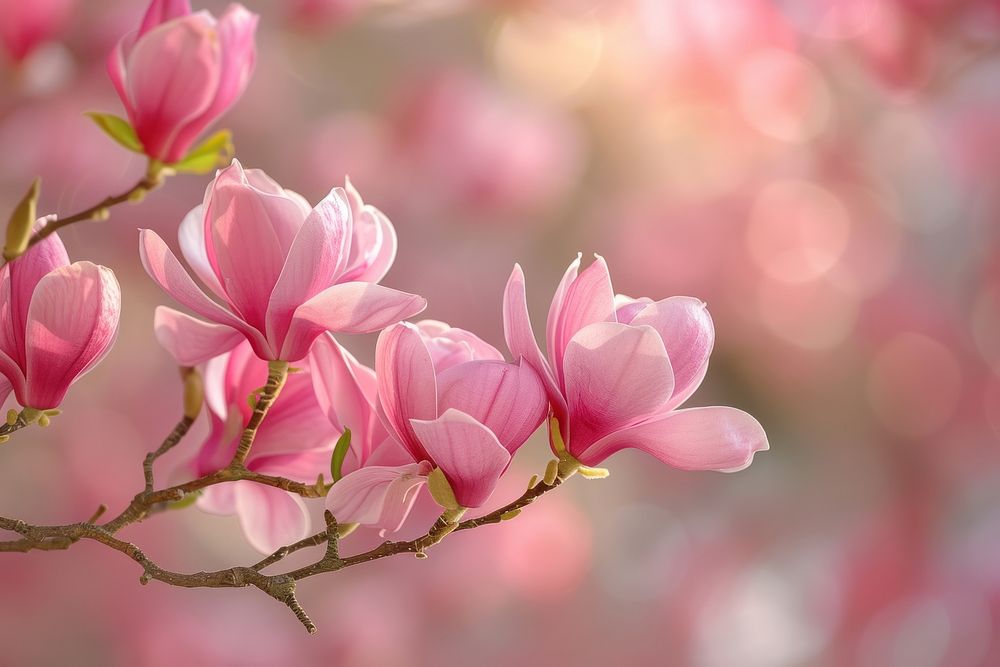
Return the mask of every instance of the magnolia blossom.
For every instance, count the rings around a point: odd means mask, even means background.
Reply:
[[[38,46],[53,37],[64,25],[77,0],[0,0],[0,43],[14,62],[23,61]]]
[[[261,359],[295,361],[304,358],[314,340],[325,331],[370,333],[423,310],[425,299],[374,284],[385,274],[395,257],[396,242],[390,221],[374,207],[364,205],[356,191],[336,188],[313,209],[300,195],[283,188],[259,170],[244,170],[236,160],[209,185],[203,205],[192,210],[181,224],[179,232],[182,253],[198,277],[225,305],[213,301],[195,283],[157,233],[141,230],[140,249],[143,263],[150,276],[175,299],[211,322],[200,320],[170,309],[161,310],[157,322],[157,338],[182,364],[193,365],[223,353],[245,338]]]
[[[111,269],[85,261],[70,263],[64,246],[56,234],[52,234],[0,269],[0,373],[0,402],[6,399],[12,389],[20,406],[40,410],[52,409],[60,404],[70,385],[104,358],[117,337],[121,300],[120,287]]]
[[[316,399],[308,369],[292,373],[258,431],[245,466],[253,472],[284,477],[307,483],[315,482],[319,475],[328,471],[332,450],[340,434],[331,424]],[[268,372],[267,363],[256,356],[245,340],[230,352],[210,360],[204,365],[205,401],[210,419],[210,431],[190,467],[196,477],[217,471],[228,464],[237,448],[241,434],[253,410],[246,399],[265,382]],[[303,539],[309,532],[310,521],[306,506],[299,495],[249,481],[238,481],[207,487],[197,501],[197,506],[207,512],[224,515],[236,514],[247,538],[253,547],[264,553],[272,552],[281,546]]]
[[[109,74],[146,154],[167,163],[173,163],[183,158],[199,135],[240,97],[247,85],[255,63],[254,37],[259,17],[238,4],[232,4],[218,21],[207,11],[192,13],[188,0],[152,0],[138,30],[123,37],[107,60]]]
[[[327,496],[327,506],[340,521],[377,525],[388,530],[398,530],[431,469],[440,468],[462,507],[479,507],[487,501],[515,452],[540,425],[547,411],[546,391],[535,371],[529,365],[507,363],[500,352],[469,332],[432,320],[416,324],[400,323],[381,332],[376,349],[378,410],[390,437],[381,446],[396,455],[392,448],[400,446],[408,459],[403,465],[379,464],[373,461],[337,482]]]
[[[755,452],[768,449],[767,437],[759,423],[745,412],[730,407],[678,408],[701,385],[714,343],[714,326],[703,301],[688,297],[674,297],[658,301],[615,296],[606,263],[600,257],[579,275],[580,257],[570,265],[554,295],[547,320],[547,361],[537,345],[527,311],[524,276],[516,264],[505,291],[504,310],[505,338],[513,354],[521,357],[542,376],[568,453],[585,465],[597,465],[622,448],[638,448],[673,466],[683,469],[739,470],[749,465]],[[552,443],[558,454],[561,444],[553,435]]]

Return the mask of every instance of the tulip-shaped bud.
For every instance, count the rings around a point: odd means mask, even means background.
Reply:
[[[0,44],[14,62],[19,63],[29,56],[38,46],[55,36],[61,30],[76,4],[76,0],[0,0]]]
[[[255,63],[254,39],[258,17],[238,4],[231,4],[219,20],[203,10],[192,14],[188,0],[152,0],[138,30],[124,36],[108,58],[108,72],[126,110],[134,137],[146,155],[166,164],[173,164],[183,160],[200,134],[234,104],[246,88]],[[107,123],[95,118],[113,136],[127,145],[132,140],[126,127],[110,132]]]
[[[150,230],[141,231],[140,250],[147,273],[175,299],[211,322],[205,322],[166,308],[157,312],[157,337],[183,365],[195,365],[229,350],[245,337],[261,359],[295,362],[305,357],[314,340],[324,332],[368,333],[415,314],[425,307],[424,298],[375,285],[391,261],[380,247],[366,261],[367,250],[360,251],[354,264],[350,263],[355,246],[372,247],[370,239],[358,240],[347,192],[337,187],[313,209],[300,195],[284,189],[260,170],[245,170],[236,160],[209,185],[203,205],[194,209],[180,225],[180,243],[184,256],[201,281],[222,301],[221,305],[206,295],[195,283],[160,237]]]
[[[505,336],[512,353],[531,365],[543,379],[556,418],[549,437],[555,453],[565,462],[569,456],[585,466],[595,466],[622,448],[636,448],[680,469],[735,471],[749,466],[756,452],[768,449],[768,441],[760,424],[747,413],[730,407],[677,408],[698,388],[706,373],[716,333],[706,305],[698,299],[677,296],[659,301],[615,296],[606,263],[600,257],[581,273],[579,256],[569,267],[553,298],[547,321],[548,360],[541,354],[528,317],[523,272],[516,265],[505,292],[504,311]],[[589,470],[586,476],[601,477],[605,471]]]
[[[391,437],[411,458],[403,466],[366,465],[335,484],[327,497],[327,508],[343,520],[378,526],[389,531],[397,530],[405,519],[417,491],[424,484],[431,483],[433,496],[445,509],[454,512],[481,506],[488,500],[514,454],[543,421],[548,408],[543,382],[527,363],[507,363],[500,352],[471,333],[433,320],[415,324],[401,323],[383,330],[376,347],[376,373],[380,413]]]
[[[0,269],[0,374],[0,399],[5,399],[13,389],[17,400],[30,414],[42,414],[57,407],[71,384],[97,364],[109,351],[117,335],[120,311],[120,288],[112,270],[87,262],[70,263],[64,247],[56,234],[52,234]]]

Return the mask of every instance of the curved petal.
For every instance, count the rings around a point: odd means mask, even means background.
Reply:
[[[163,241],[154,231],[144,229],[140,231],[140,254],[143,265],[147,273],[166,292],[183,305],[211,321],[229,326],[240,331],[249,340],[258,356],[268,359],[272,358],[266,341],[261,333],[213,301],[200,290]]]
[[[588,325],[599,322],[615,322],[614,294],[607,265],[602,257],[598,255],[593,263],[589,266],[567,285],[561,284],[550,310],[547,331],[548,353],[552,363],[556,380],[565,390],[564,365],[564,356],[570,340],[579,330]],[[567,271],[567,277],[575,272]]]
[[[295,310],[290,328],[282,349],[282,358],[292,361],[303,358],[314,339],[324,331],[351,333],[370,333],[414,315],[426,308],[426,300],[422,297],[370,283],[348,282],[327,288],[303,304]]]
[[[225,516],[233,515],[237,512],[235,496],[234,492],[236,483],[228,483],[226,484],[218,484],[207,487],[203,489],[196,502],[198,509],[207,513],[216,515]]]
[[[488,500],[511,459],[511,455],[488,428],[467,414],[454,409],[448,409],[439,418],[430,421],[411,419],[411,425],[436,466],[441,468],[451,485],[457,500],[464,507],[473,508],[481,506]]]
[[[169,163],[181,158],[187,147],[175,146],[175,139],[181,127],[208,109],[218,87],[221,53],[214,26],[207,15],[192,14],[186,17],[159,25],[140,37],[126,57],[126,91],[132,107],[135,130],[147,154]]]
[[[6,401],[13,389],[13,383],[0,371],[0,407]]]
[[[512,454],[521,446],[543,421],[548,411],[548,403],[545,390],[537,374],[522,358],[520,365],[494,361],[474,361],[455,366],[438,375],[439,399],[439,411],[454,408],[470,416],[493,432],[501,444]]]
[[[567,443],[572,454],[582,451],[602,436],[643,420],[662,408],[671,395],[674,383],[670,362],[659,335],[652,327],[603,322],[586,326],[573,337],[566,350],[565,373],[571,427]]]
[[[29,306],[26,333],[26,396],[17,397],[23,406],[41,409],[54,408],[58,406],[69,386],[80,376],[97,364],[109,351],[117,336],[121,302],[120,286],[111,270],[88,262],[78,262],[54,270],[39,281]]]
[[[437,386],[432,360],[416,327],[408,323],[401,323],[388,328],[381,333],[376,344],[376,373],[379,401],[386,427],[418,462],[429,458],[426,451],[417,438],[411,425],[410,419],[433,419],[438,415]]]
[[[673,297],[648,305],[636,314],[632,321],[634,326],[645,325],[652,326],[661,336],[674,373],[675,382],[674,391],[666,407],[671,409],[683,403],[700,385],[706,374],[715,338],[714,326],[705,303],[698,299],[690,297]]]
[[[22,255],[4,266],[0,289],[0,321],[7,325],[0,327],[0,348],[14,361],[23,367],[25,360],[25,334],[29,306],[35,289],[39,281],[52,270],[69,265],[69,259],[64,246],[57,234],[52,234],[28,250]]]
[[[208,258],[205,235],[205,206],[203,204],[194,208],[183,218],[178,230],[178,238],[181,251],[186,262],[194,271],[197,276],[215,295],[224,300],[228,299]]]
[[[279,347],[291,324],[292,317],[295,310],[318,293],[334,284],[345,263],[349,244],[351,225],[350,209],[345,192],[340,188],[336,188],[309,213],[296,235],[270,296],[267,307],[266,322],[268,338]]]
[[[378,209],[370,205],[364,205],[354,220],[353,240],[348,268],[342,279],[348,281],[379,282],[391,268],[397,254],[398,240],[394,227],[388,217]]]
[[[310,351],[310,372],[318,404],[331,422],[340,432],[349,427],[352,432],[351,448],[357,452],[358,460],[362,465],[366,462],[373,450],[387,435],[378,420],[375,405],[377,398],[377,382],[374,371],[360,363],[329,334],[324,334],[317,339]]]
[[[612,454],[626,447],[639,449],[674,467],[685,470],[713,470],[725,472],[733,472],[749,467],[755,453],[769,449],[767,437],[760,423],[744,411],[729,407],[702,407],[675,411],[649,421],[608,435],[577,456],[585,465],[598,465]]]
[[[188,0],[153,0],[147,10],[143,18],[139,31],[140,36],[163,23],[173,19],[187,15],[191,13],[190,5]]]
[[[208,323],[168,307],[158,306],[155,311],[154,320],[154,331],[157,341],[175,360],[179,366],[195,366],[231,350],[245,339],[242,333],[226,325]]]
[[[438,374],[455,365],[475,360],[505,360],[501,352],[471,332],[447,324],[436,320],[420,320],[416,325],[424,339],[435,365],[435,370]]]
[[[310,522],[307,509],[303,501],[299,496],[274,488],[249,482],[234,482],[234,499],[241,526],[250,544],[259,551],[265,554],[271,553],[281,547],[302,540],[308,535]]]
[[[202,131],[226,111],[241,96],[248,84],[255,65],[256,52],[254,39],[259,17],[238,4],[231,4],[218,22],[216,27],[221,49],[221,59],[218,83],[213,100],[205,111],[182,128],[176,140],[177,145],[190,145]]]
[[[566,404],[562,393],[555,380],[548,362],[544,358],[535,338],[527,307],[525,281],[521,266],[516,263],[506,286],[504,294],[503,311],[504,332],[506,343],[515,361],[523,358],[539,375],[560,421],[564,420],[566,412]]]
[[[425,484],[429,466],[425,463],[413,463],[400,466],[367,466],[347,475],[333,485],[326,498],[326,506],[339,522],[378,526],[388,531],[395,531],[402,525],[412,506],[420,487]]]

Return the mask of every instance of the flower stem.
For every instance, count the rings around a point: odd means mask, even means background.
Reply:
[[[261,391],[256,401],[254,410],[248,423],[242,434],[239,445],[230,464],[229,468],[243,468],[259,428],[271,406],[277,398],[287,379],[289,371],[289,362],[276,360],[269,362],[267,382]]]

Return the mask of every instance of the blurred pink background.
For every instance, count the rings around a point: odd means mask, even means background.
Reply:
[[[706,383],[693,404],[731,404],[755,414],[770,434],[771,450],[737,475],[672,471],[631,450],[614,457],[607,481],[574,480],[509,523],[451,536],[424,561],[398,557],[303,583],[300,598],[321,630],[309,638],[286,610],[253,590],[181,590],[155,582],[140,587],[135,563],[90,542],[63,553],[4,554],[0,560],[2,664],[439,665],[573,664],[966,666],[1000,664],[1000,202],[1000,4],[992,0],[380,0],[245,0],[262,17],[257,71],[245,96],[221,123],[234,131],[239,158],[315,201],[346,175],[396,223],[401,252],[385,283],[429,298],[428,316],[467,328],[502,346],[500,296],[514,261],[525,267],[534,316],[542,317],[559,276],[578,250],[607,257],[618,292],[657,298],[685,293],[708,301],[719,338]],[[174,243],[179,220],[200,199],[208,178],[181,175],[139,205],[117,209],[109,222],[74,225],[61,234],[73,259],[90,259],[114,268],[125,291],[121,336],[109,359],[75,386],[50,429],[31,428],[0,448],[0,513],[40,524],[85,520],[101,502],[118,509],[142,486],[141,458],[167,434],[179,413],[177,372],[152,336],[152,308],[168,301],[140,269],[136,227],[150,227]],[[146,3],[122,0],[48,2],[65,15],[27,56],[8,44],[0,70],[0,200],[10,210],[35,175],[43,176],[42,210],[66,215],[130,186],[145,167],[90,125],[85,110],[121,113],[103,59],[119,36],[135,25]],[[167,568],[194,572],[256,561],[235,520],[190,510],[161,515],[122,533]],[[548,456],[539,433],[519,455],[495,502],[515,498]],[[198,442],[201,430],[159,465],[163,481]],[[371,361],[374,336],[347,341],[360,358]],[[358,551],[379,538],[361,530],[343,548]],[[222,2],[193,3],[219,12]]]

